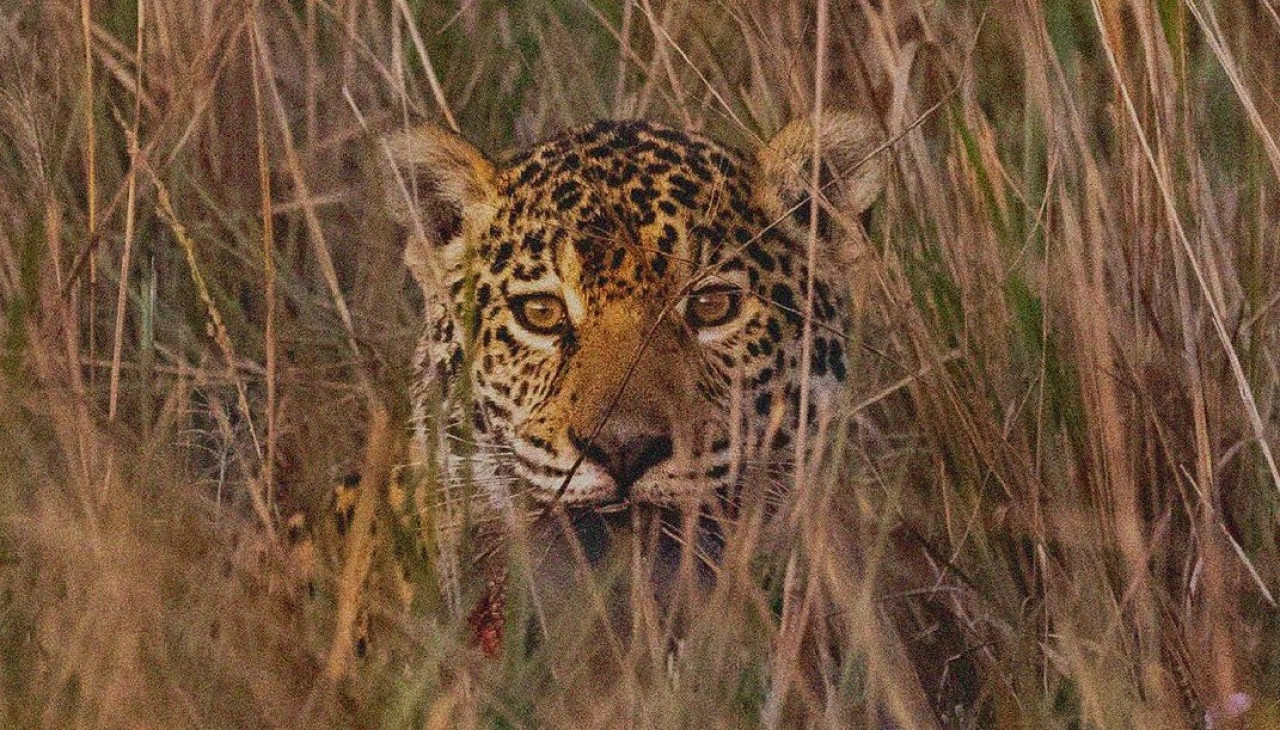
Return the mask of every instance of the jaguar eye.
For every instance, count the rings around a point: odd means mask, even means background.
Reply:
[[[514,298],[511,302],[511,308],[518,323],[533,333],[545,335],[557,335],[564,332],[567,322],[567,313],[564,302],[556,296],[548,294],[534,294]]]
[[[738,314],[740,307],[740,292],[735,288],[721,286],[702,290],[693,294],[688,305],[687,317],[691,325],[698,328],[714,327],[724,324],[732,319]]]

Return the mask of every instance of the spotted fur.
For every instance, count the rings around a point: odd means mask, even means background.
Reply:
[[[428,303],[426,321],[416,361],[415,401],[419,460],[439,451],[428,435],[441,422],[467,425],[467,439],[446,439],[451,478],[465,470],[499,508],[523,499],[534,503],[687,505],[732,492],[740,481],[742,448],[763,439],[765,452],[791,449],[802,386],[811,387],[810,404],[823,404],[850,375],[846,333],[850,291],[848,233],[880,190],[882,171],[872,155],[880,135],[863,117],[836,113],[822,118],[817,136],[809,122],[795,122],[754,152],[740,152],[706,138],[645,121],[604,121],[554,137],[499,167],[455,134],[427,126],[396,134],[384,142],[386,201],[409,233],[406,259]],[[810,226],[809,182],[815,136],[822,152],[820,219]],[[800,371],[809,281],[813,285],[809,378]],[[818,232],[818,264],[811,273],[806,262],[811,227]],[[698,317],[703,310],[731,314],[721,322]]]

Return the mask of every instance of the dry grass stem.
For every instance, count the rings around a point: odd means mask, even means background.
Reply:
[[[1274,456],[1280,415],[1280,105],[1280,15],[1273,0],[874,3],[654,0],[574,0],[570,2],[13,0],[0,18],[0,727],[767,728],[1280,728],[1280,468]],[[470,383],[414,382],[423,299],[404,267],[404,232],[385,216],[373,178],[390,149],[383,134],[426,117],[460,133],[496,161],[578,123],[640,117],[703,133],[749,152],[789,124],[844,110],[862,113],[884,142],[837,170],[817,133],[805,149],[795,208],[723,250],[737,255],[806,214],[804,299],[759,291],[751,304],[804,324],[795,369],[808,372],[827,341],[845,344],[847,389],[834,399],[802,387],[798,411],[756,399],[745,371],[730,376],[729,468],[742,499],[664,522],[636,512],[602,515],[613,550],[565,539],[565,510],[514,512],[505,528],[476,501],[485,489],[528,489],[499,466],[512,456],[472,433]],[[482,659],[467,621],[497,575],[509,575],[500,656]],[[815,270],[830,264],[850,286],[848,332],[812,320]],[[883,164],[884,193],[864,216],[843,209],[841,181]],[[662,596],[647,590],[653,544],[678,551]],[[414,388],[429,401],[423,439],[407,457]],[[336,517],[328,494],[345,478],[360,496]],[[823,246],[819,218],[849,240],[838,253]],[[730,271],[672,261],[697,275],[735,281]],[[380,181],[408,196],[422,180]],[[618,353],[630,371],[652,353]],[[723,544],[698,531],[713,522],[723,527]],[[486,539],[510,528],[504,552]]]

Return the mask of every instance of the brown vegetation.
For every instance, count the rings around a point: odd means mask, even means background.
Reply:
[[[1280,291],[1280,13],[1272,0],[899,2],[820,2],[304,0],[10,0],[0,8],[0,727],[595,726],[584,706],[631,727],[755,727],[802,689],[786,617],[831,604],[844,662],[824,658],[834,726],[889,709],[910,725],[909,670],[874,627],[884,612],[937,628],[964,648],[944,656],[920,652],[968,702],[945,719],[952,727],[1105,728],[1225,727],[1233,694],[1249,694],[1248,728],[1280,726],[1280,470],[1276,460]],[[740,559],[745,580],[714,597],[718,620],[692,634],[676,672],[662,672],[663,650],[624,656],[607,705],[544,647],[475,669],[463,622],[427,596],[384,631],[394,656],[349,666],[350,590],[305,596],[287,558],[284,522],[297,509],[317,511],[330,484],[356,468],[375,481],[402,446],[408,364],[418,316],[392,228],[367,200],[361,172],[370,135],[420,117],[443,121],[494,153],[601,116],[648,116],[746,145],[813,111],[816,67],[827,68],[823,106],[872,110],[891,137],[888,191],[869,217],[856,384],[806,488],[793,544]],[[938,577],[922,615],[890,576],[922,547]]]

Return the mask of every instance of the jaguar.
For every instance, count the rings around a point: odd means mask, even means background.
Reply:
[[[879,127],[869,116],[835,112],[796,121],[746,151],[648,120],[599,121],[558,135],[501,161],[487,156],[460,135],[433,125],[419,125],[380,139],[377,154],[381,197],[391,218],[405,230],[405,263],[422,294],[424,325],[415,357],[411,393],[414,433],[407,466],[392,480],[388,501],[416,557],[434,561],[456,613],[466,613],[458,563],[460,515],[486,525],[480,541],[490,553],[529,516],[557,511],[572,517],[576,544],[541,537],[545,550],[571,552],[585,546],[590,561],[611,532],[609,516],[643,511],[669,516],[706,515],[715,506],[721,518],[751,496],[752,470],[770,468],[773,497],[787,489],[775,466],[804,456],[806,431],[829,410],[850,376],[847,336],[860,218],[881,192],[884,170]],[[484,582],[467,621],[486,654],[497,652],[502,640],[505,568],[479,570]],[[353,523],[358,479],[337,490],[338,527]],[[718,552],[719,529],[699,529],[699,542],[712,557]],[[653,583],[664,584],[681,561],[677,548]]]

